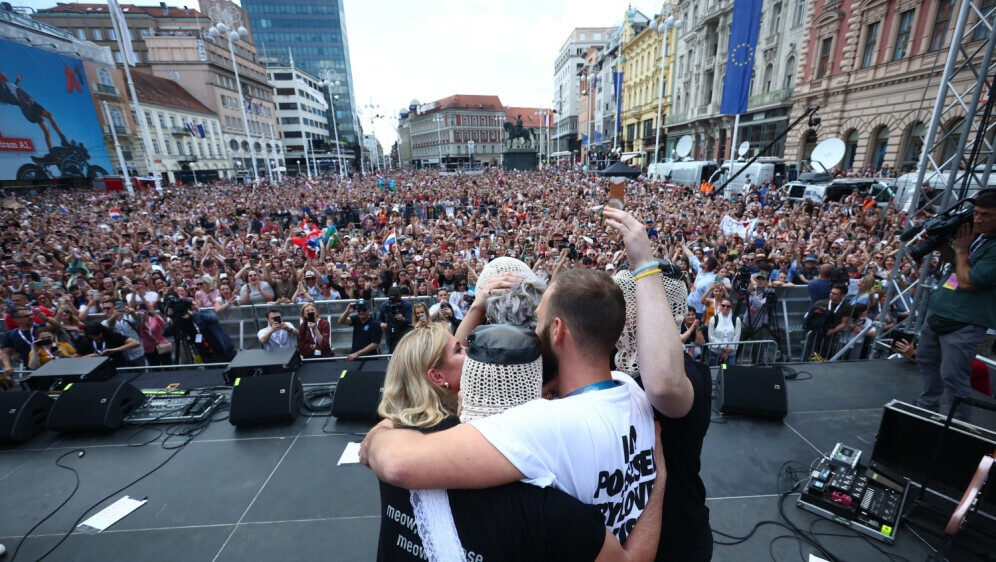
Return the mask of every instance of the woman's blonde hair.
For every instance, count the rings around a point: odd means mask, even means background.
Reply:
[[[457,416],[457,394],[432,383],[427,376],[430,368],[438,368],[443,360],[451,336],[446,323],[431,323],[426,326],[413,329],[401,338],[388,364],[382,398],[378,408],[378,414],[400,426],[427,428],[435,426],[448,417]]]
[[[318,308],[315,304],[311,302],[307,302],[302,305],[299,312],[300,318],[304,319],[305,315],[305,310],[311,307],[315,308],[316,316],[316,320],[320,318],[320,314]]]
[[[413,305],[412,325],[414,326],[418,325],[419,321],[418,314],[419,310],[424,310],[427,316],[429,311],[427,306],[423,303],[420,302]]]

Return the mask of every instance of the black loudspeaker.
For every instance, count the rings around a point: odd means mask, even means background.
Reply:
[[[375,419],[377,415],[377,408],[382,397],[385,378],[385,372],[381,371],[373,372],[344,372],[340,376],[333,398],[331,409],[331,415],[337,418]]]
[[[235,426],[243,426],[293,421],[298,415],[303,398],[303,390],[300,380],[295,373],[275,374],[235,379],[231,399],[229,422]]]
[[[744,414],[780,418],[784,418],[788,412],[787,399],[784,374],[780,368],[759,367],[723,366],[717,375],[717,400],[720,412],[724,414]]]
[[[53,400],[41,391],[10,391],[0,393],[0,441],[5,443],[26,441],[40,432],[45,428],[45,423],[53,404]]]
[[[299,351],[294,347],[271,350],[247,350],[239,351],[223,373],[226,384],[233,384],[235,379],[263,375],[290,373],[296,372],[300,368],[301,358]]]
[[[126,382],[72,383],[60,394],[48,417],[46,427],[51,430],[62,432],[108,431],[120,428],[126,415],[145,402],[146,397],[140,390]]]
[[[27,385],[32,389],[46,391],[69,383],[106,381],[116,374],[116,368],[109,357],[98,357],[76,358],[71,361],[61,360],[50,361],[31,373],[26,380]]]

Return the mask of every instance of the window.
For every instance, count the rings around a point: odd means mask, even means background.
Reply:
[[[151,139],[154,154],[158,155],[161,154],[160,147],[158,141],[158,139],[154,138]]]
[[[110,72],[107,68],[103,67],[98,67],[98,80],[99,84],[106,86],[113,86],[113,80]]]
[[[232,128],[231,119],[230,117],[226,115],[225,118],[225,124],[226,128]]]
[[[114,126],[119,127],[126,127],[125,122],[123,116],[120,111],[116,108],[110,108],[111,121]]]
[[[909,49],[909,43],[912,25],[914,20],[915,10],[909,10],[901,14],[898,29],[892,61],[898,61],[905,57]]]
[[[601,33],[595,32],[597,33],[593,33],[592,39],[595,41],[600,41],[602,38]]]
[[[192,156],[194,155],[193,143],[192,142],[188,142],[187,145],[188,152],[187,153]]]
[[[169,140],[165,140],[164,143],[167,155],[172,156],[173,154],[172,150],[172,146]]]
[[[806,0],[796,0],[795,10],[792,27],[796,27],[803,24],[804,22],[806,7]]]
[[[219,132],[218,122],[213,122],[211,123],[213,132],[217,135]]]
[[[993,25],[996,18],[996,0],[982,0],[981,9],[982,14],[984,14],[990,25]],[[983,39],[988,35],[989,31],[985,25],[979,24],[975,29],[972,36],[972,40],[979,40]]]
[[[816,78],[820,79],[826,76],[829,70],[830,60],[830,55],[832,47],[833,37],[828,37],[823,39],[818,61]]]
[[[158,113],[158,117],[159,123],[162,128],[166,128],[165,116],[162,112]]]
[[[845,144],[845,155],[844,168],[847,169],[854,167],[859,137],[859,133],[855,130],[850,133],[847,138]]]
[[[764,74],[764,92],[767,93],[771,91],[773,70],[773,64],[768,64],[765,69]]]
[[[123,64],[124,62],[124,58],[121,52],[114,50],[113,53],[114,59],[116,63]]]
[[[86,31],[85,28],[76,28],[75,31],[76,37],[81,40],[85,40],[87,39],[86,35]]]
[[[945,42],[947,29],[949,25],[954,5],[954,0],[940,0],[938,5],[937,14],[932,29],[929,47],[929,51],[935,51],[941,49]]]
[[[876,137],[875,144],[875,148],[873,154],[873,158],[872,167],[877,170],[881,168],[884,163],[890,132],[888,127],[883,126],[879,131]]]
[[[219,158],[223,156],[223,152],[220,143],[216,143],[216,147]]]
[[[876,48],[878,31],[880,26],[880,22],[875,22],[867,25],[865,44],[860,68],[866,68],[874,64],[874,57]]]
[[[100,28],[93,28],[92,30],[93,40],[97,41],[101,41],[103,40],[102,31]]]
[[[143,28],[139,30],[140,34],[140,36],[143,40],[147,38],[149,35],[149,31],[147,28]]]
[[[116,31],[113,27],[108,29],[108,38],[111,40],[115,40],[115,42],[118,38],[118,36]]]
[[[214,156],[214,153],[213,146],[209,143],[207,143],[208,152],[208,156],[211,158],[215,157]]]
[[[794,84],[794,75],[796,64],[794,57],[790,57],[786,62],[786,68],[783,88],[788,89],[793,88]]]
[[[169,118],[171,126],[175,128],[177,127],[177,123],[176,119],[174,115],[170,115]]]
[[[783,4],[779,3],[774,5],[772,12],[772,16],[770,34],[777,34],[780,30],[782,15],[782,5]]]
[[[582,31],[579,35],[579,40],[582,41],[586,40],[586,34],[583,32]]]

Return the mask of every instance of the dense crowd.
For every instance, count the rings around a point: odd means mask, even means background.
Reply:
[[[35,306],[35,322],[52,315],[71,343],[89,316],[118,315],[137,328],[151,323],[155,335],[162,302],[171,293],[193,300],[193,311],[212,311],[221,321],[237,306],[386,297],[394,286],[401,295],[434,296],[443,306],[431,308],[432,318],[457,322],[473,302],[473,289],[483,265],[498,256],[517,257],[548,277],[571,267],[615,271],[626,258],[619,238],[604,226],[600,208],[608,198],[609,180],[579,171],[524,172],[488,170],[479,175],[442,175],[430,170],[388,172],[387,177],[317,178],[309,183],[303,176],[250,186],[226,182],[135,193],[50,189],[5,198],[6,216],[2,240],[3,278],[0,303],[8,331],[17,324],[7,313],[17,306]],[[738,271],[769,278],[770,286],[806,284],[818,278],[821,264],[847,272],[851,296],[859,291],[859,279],[866,295],[876,292],[892,267],[905,214],[893,208],[881,209],[856,194],[840,202],[789,201],[770,185],[760,185],[739,196],[704,196],[693,187],[639,179],[627,183],[624,206],[644,222],[658,258],[669,258],[682,269],[693,294],[689,301],[704,326],[722,305],[716,298],[736,287]],[[735,232],[721,230],[724,217],[753,227]],[[160,340],[135,329],[148,355]],[[812,300],[828,298],[831,286],[826,283]],[[705,284],[702,263],[710,274]]]

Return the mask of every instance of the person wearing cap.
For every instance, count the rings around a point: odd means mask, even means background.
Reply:
[[[807,284],[816,278],[819,274],[819,260],[816,254],[810,253],[805,256],[801,270],[797,270],[796,275],[796,279],[794,283],[803,285]]]
[[[743,341],[761,341],[775,339],[769,328],[773,313],[774,292],[768,286],[768,273],[762,270],[755,274],[749,291],[745,309],[742,314],[743,328]],[[752,365],[772,358],[762,357],[763,346],[750,345],[748,351]]]
[[[363,299],[349,304],[338,319],[338,324],[352,326],[353,330],[351,349],[347,359],[353,361],[362,356],[375,354],[382,338],[382,332],[380,323],[374,320],[371,314],[369,302]]]
[[[536,312],[539,321],[536,331],[543,343],[544,371],[550,379],[550,390],[562,396],[561,400],[529,402],[506,412],[427,436],[396,428],[388,419],[369,432],[361,447],[360,459],[384,481],[409,489],[492,487],[520,480],[542,486],[553,486],[590,505],[597,505],[605,517],[605,524],[623,542],[645,506],[625,502],[627,497],[648,493],[657,474],[652,462],[655,438],[652,409],[643,390],[628,375],[610,370],[610,356],[625,323],[625,302],[620,290],[604,272],[572,268],[555,277]],[[623,482],[610,485],[609,474],[630,474]],[[677,361],[680,366],[681,346],[677,345]],[[584,444],[565,448],[561,443]],[[677,342],[676,325],[670,328]],[[467,460],[456,464],[454,458]]]
[[[307,270],[304,275],[304,283],[301,290],[307,293],[308,297],[313,301],[323,300],[322,290],[317,281],[317,276],[314,270]]]
[[[474,553],[474,559],[497,560],[653,560],[660,529],[660,503],[665,492],[663,458],[655,454],[652,462],[662,465],[644,511],[629,536],[624,552],[619,540],[606,527],[597,508],[585,504],[555,488],[533,486],[519,482],[483,489],[416,489],[411,491],[380,481],[382,515],[377,560],[389,560],[413,557],[446,560],[464,559],[463,553]],[[440,324],[414,329],[402,339],[389,365],[378,413],[396,425],[430,433],[454,427],[458,419],[447,411],[453,403],[451,391],[435,384],[425,374],[428,364],[451,369],[458,366],[462,399],[461,421],[466,423],[489,416],[540,397],[543,375],[541,342],[533,331],[505,325],[481,326],[470,335],[466,354],[449,354],[460,347]]]

